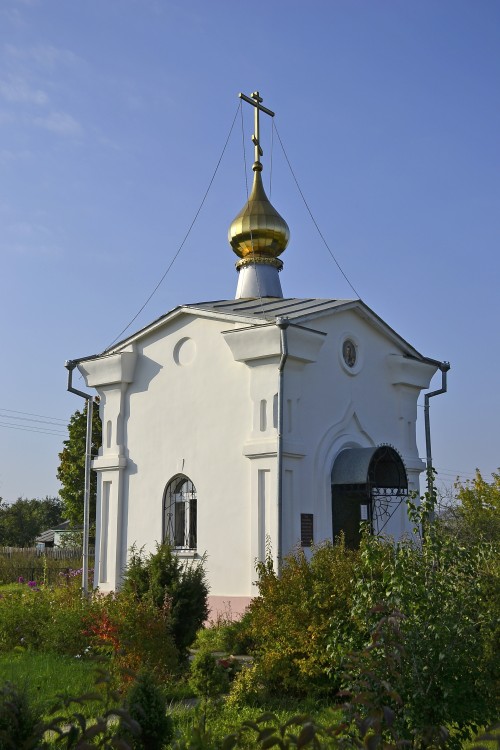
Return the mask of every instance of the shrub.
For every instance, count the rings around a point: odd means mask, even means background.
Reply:
[[[126,702],[130,717],[137,722],[141,730],[138,736],[133,736],[128,740],[133,749],[159,750],[173,738],[173,722],[171,717],[166,714],[165,696],[156,683],[152,674],[142,671],[137,677],[129,689]]]
[[[220,651],[235,655],[242,655],[249,654],[255,647],[255,643],[250,633],[250,620],[249,613],[245,612],[241,618],[233,621],[231,618],[230,610],[227,614],[219,615],[215,621],[211,621],[209,625],[201,628],[197,633],[194,648],[215,651]]]
[[[46,600],[48,612],[39,640],[39,648],[61,654],[67,654],[73,656],[83,654],[89,644],[89,640],[84,631],[84,619],[90,608],[90,602],[82,596],[79,582],[75,581],[72,586],[62,585],[45,589],[41,592],[42,598]]]
[[[189,684],[194,693],[201,699],[201,723],[199,729],[204,735],[209,705],[223,694],[227,692],[229,685],[229,676],[228,671],[209,651],[200,651],[195,656],[190,667],[190,673]]]
[[[27,743],[36,734],[35,730],[39,725],[39,716],[33,711],[29,705],[26,693],[7,681],[0,689],[0,750],[18,750],[23,747],[31,747],[35,745]]]
[[[170,628],[176,646],[181,657],[185,659],[189,647],[195,639],[196,633],[208,616],[207,596],[208,591],[202,562],[183,564],[173,552],[167,543],[157,545],[156,552],[147,557],[133,548],[124,578],[123,591],[134,595],[138,601],[150,601],[158,610],[168,606]]]
[[[327,649],[333,627],[342,632],[348,628],[355,565],[359,554],[346,548],[342,540],[334,544],[326,543],[315,548],[310,563],[301,550],[284,559],[279,578],[270,561],[258,565],[259,595],[250,604],[237,636],[251,643],[255,662],[252,668],[237,677],[234,692],[241,696],[241,685],[244,681],[247,691],[254,680],[253,696],[284,695],[299,697],[310,695],[334,695],[340,687],[340,670],[331,670],[332,656]]]
[[[0,650],[7,651],[20,647],[31,649],[38,649],[41,645],[43,637],[43,631],[46,626],[50,616],[50,606],[47,598],[42,591],[23,585],[20,589],[7,592],[0,597]]]
[[[20,646],[24,648],[36,650],[44,649],[63,654],[75,655],[81,653],[87,644],[87,639],[83,633],[82,619],[89,606],[88,602],[82,598],[78,583],[71,586],[59,586],[51,587],[23,584],[12,590],[7,591],[0,596],[0,650],[7,651]]]
[[[95,595],[86,622],[86,630],[93,650],[106,656],[112,657],[112,667],[122,683],[129,684],[131,673],[137,673],[141,670],[147,670],[159,680],[167,680],[176,672],[178,664],[178,654],[170,631],[168,606],[157,608],[147,599],[138,601],[131,593],[122,592],[103,596]]]
[[[396,545],[367,535],[362,543],[351,612],[353,633],[369,632],[377,615],[377,604],[382,603],[390,610],[401,612],[400,630],[402,642],[398,675],[392,677],[392,685],[403,701],[404,711],[397,720],[399,734],[407,741],[425,745],[427,736],[438,734],[442,725],[454,726],[446,745],[457,747],[477,729],[495,719],[494,711],[498,701],[498,656],[493,645],[498,635],[498,596],[499,586],[498,565],[493,545],[487,543],[463,545],[457,536],[428,521],[433,502],[424,497],[421,507],[409,503],[417,537],[422,524],[426,531],[425,536],[414,541],[405,539]],[[384,651],[375,647],[371,654],[374,672],[383,676],[387,661]],[[338,646],[339,635],[334,632],[332,654]]]
[[[200,651],[195,656],[191,664],[189,684],[196,695],[205,700],[216,697],[228,691],[229,685],[229,676],[227,668],[208,651]]]

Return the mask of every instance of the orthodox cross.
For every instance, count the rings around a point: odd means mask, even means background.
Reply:
[[[276,114],[261,104],[263,100],[260,96],[258,91],[254,91],[249,98],[241,92],[238,97],[255,107],[255,131],[252,137],[252,141],[255,147],[255,162],[260,162],[260,158],[263,154],[263,151],[260,145],[260,131],[259,112],[262,111],[272,117]]]

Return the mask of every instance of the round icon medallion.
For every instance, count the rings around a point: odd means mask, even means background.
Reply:
[[[343,342],[342,349],[342,353],[345,364],[350,368],[352,368],[355,366],[357,357],[356,346],[351,339],[347,339]]]

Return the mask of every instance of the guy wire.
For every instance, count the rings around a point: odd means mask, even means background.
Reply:
[[[361,299],[361,297],[349,279],[334,255],[320,229],[315,219],[309,206],[301,189],[296,176],[290,162],[277,128],[278,127],[274,124],[276,129],[276,133],[288,165],[301,197],[312,220],[323,242],[329,253],[342,275],[358,298]]]
[[[169,272],[185,244],[202,209],[218,170],[225,152],[232,133],[240,105],[239,103],[234,116],[230,129],[214,171],[199,206],[189,227],[181,243],[167,268],[156,285],[153,290],[144,303],[127,325],[103,351],[103,353],[110,349],[121,337],[128,329],[144,309],[157,291]]]

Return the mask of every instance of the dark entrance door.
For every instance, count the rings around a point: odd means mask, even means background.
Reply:
[[[366,491],[355,486],[336,486],[332,485],[332,512],[333,538],[336,539],[343,532],[345,539],[345,543],[348,548],[356,548],[359,546],[361,533],[360,527],[361,521],[369,521],[371,529],[371,507],[370,498],[366,496]]]
[[[360,542],[360,525],[362,521],[367,522],[372,533],[382,533],[389,520],[406,495],[408,486],[406,472],[401,458],[395,449],[389,446],[381,446],[377,448],[355,449],[346,449],[337,456],[332,471],[332,535],[334,539],[344,532],[346,547],[357,548]]]

